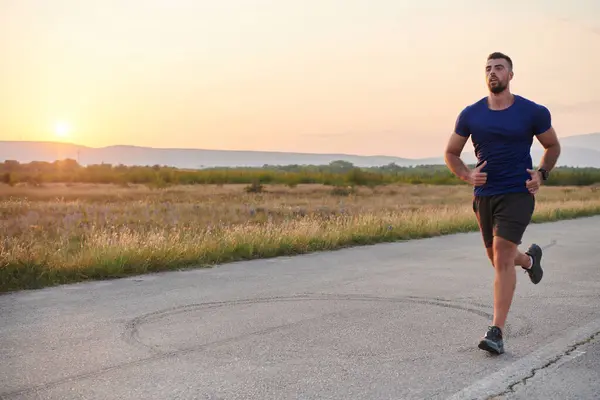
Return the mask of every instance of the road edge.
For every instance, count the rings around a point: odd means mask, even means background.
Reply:
[[[480,400],[491,399],[512,392],[515,386],[533,377],[536,372],[552,365],[573,351],[591,340],[600,333],[600,318],[590,323],[571,331],[566,335],[542,347],[499,371],[479,380],[451,396],[447,400]]]

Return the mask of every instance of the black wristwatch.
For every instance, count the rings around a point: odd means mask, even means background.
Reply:
[[[541,173],[542,177],[542,180],[545,181],[548,179],[549,172],[546,170],[542,168],[540,168],[537,170]]]

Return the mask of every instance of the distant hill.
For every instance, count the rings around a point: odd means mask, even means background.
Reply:
[[[560,166],[583,167],[589,167],[600,168],[600,133],[592,133],[590,134],[577,135],[559,138],[562,146],[562,152],[558,164]],[[535,163],[539,162],[543,153],[543,147],[535,140],[532,149],[532,157]]]
[[[400,166],[410,166],[428,164],[444,164],[443,156],[428,158],[413,159],[389,156],[365,156],[346,154],[327,154],[251,151],[210,150],[202,149],[167,149],[131,146],[113,146],[94,148],[72,144],[52,142],[0,141],[0,162],[6,160],[16,160],[23,163],[34,161],[53,161],[59,159],[71,158],[83,165],[106,163],[116,165],[166,165],[180,168],[197,169],[222,166],[227,167],[247,166],[260,167],[266,164],[275,165],[306,164],[328,164],[335,160],[345,160],[357,166],[366,167],[379,166],[394,163]],[[563,166],[600,168],[600,133],[595,133],[560,138],[563,149],[558,165]],[[475,159],[470,140],[463,153],[463,159],[468,163],[473,163]],[[534,140],[532,155],[535,164],[539,162],[544,149]]]
[[[164,165],[182,168],[197,169],[222,166],[231,167],[243,166],[260,167],[266,164],[272,165],[307,164],[328,164],[332,161],[339,160],[346,160],[358,166],[372,167],[394,163],[401,166],[420,165],[422,160],[417,160],[388,156],[365,156],[346,154],[323,154],[280,152],[216,150],[194,149],[167,149],[131,146],[111,146],[99,148],[94,148],[72,144],[68,144],[52,142],[0,141],[0,162],[9,159],[24,163],[34,161],[46,161],[51,162],[58,159],[70,158],[76,160],[82,165],[106,163],[115,165],[119,164],[128,165]]]

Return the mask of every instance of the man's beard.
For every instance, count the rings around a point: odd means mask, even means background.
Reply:
[[[497,81],[497,85],[492,87],[491,82],[488,86],[491,92],[495,94],[498,94],[503,92],[507,87],[507,85],[499,81]]]

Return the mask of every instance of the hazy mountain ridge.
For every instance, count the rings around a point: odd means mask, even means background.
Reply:
[[[407,166],[429,164],[444,164],[444,156],[414,159],[382,155],[366,156],[338,153],[324,154],[262,151],[245,151],[193,149],[171,149],[118,145],[99,148],[93,148],[74,144],[51,142],[0,141],[0,161],[9,160],[16,160],[23,163],[34,161],[53,161],[59,159],[71,158],[83,165],[104,163],[129,165],[164,165],[182,168],[197,169],[211,167],[232,167],[241,166],[260,167],[266,164],[274,165],[305,164],[327,164],[335,160],[344,160],[362,167],[380,166],[395,163],[400,166]],[[560,138],[563,149],[558,165],[581,167],[600,167],[600,133],[594,133]],[[463,153],[463,161],[470,163],[475,162],[472,145],[469,141]],[[544,150],[535,140],[532,150],[534,164],[538,163]]]

